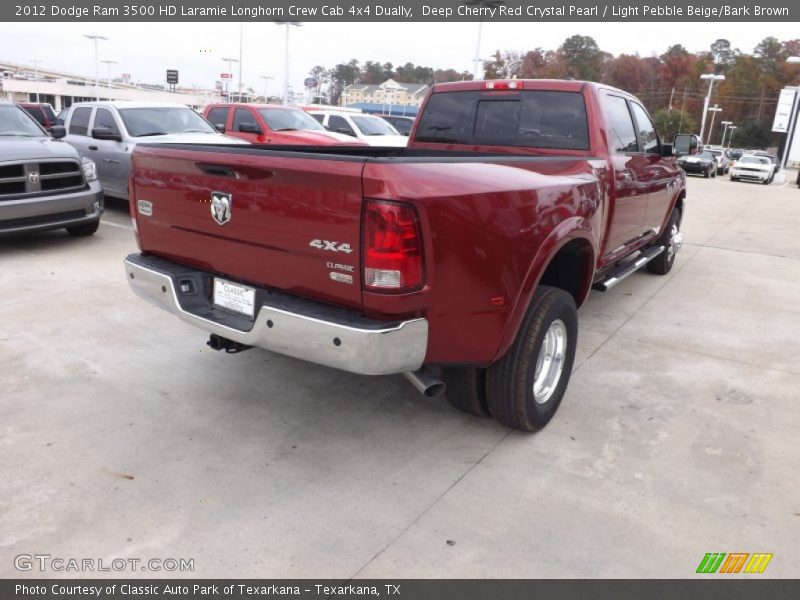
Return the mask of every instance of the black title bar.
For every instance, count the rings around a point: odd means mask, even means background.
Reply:
[[[794,0],[673,0],[627,1],[574,0],[570,2],[522,0],[391,0],[370,2],[361,0],[189,0],[170,2],[155,2],[128,0],[62,0],[38,2],[13,2],[0,4],[1,21],[38,22],[84,22],[203,21],[268,21],[283,20],[313,22],[419,22],[424,21],[447,22],[485,21],[504,22],[655,22],[664,21],[687,22],[800,22],[800,5]]]

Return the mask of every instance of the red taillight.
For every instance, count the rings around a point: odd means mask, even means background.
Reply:
[[[423,281],[422,244],[418,218],[415,207],[406,203],[378,200],[366,200],[363,229],[363,248],[364,284],[366,289],[376,291],[406,292],[421,288]]]
[[[489,90],[516,90],[523,89],[523,82],[518,80],[503,81],[489,80],[484,82],[484,89]]]

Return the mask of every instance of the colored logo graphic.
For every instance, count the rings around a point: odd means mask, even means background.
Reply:
[[[714,573],[725,574],[752,573],[763,573],[774,555],[770,553],[706,553],[696,570],[697,573],[708,574]]]

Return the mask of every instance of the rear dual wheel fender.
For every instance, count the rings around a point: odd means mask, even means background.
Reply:
[[[577,343],[578,324],[576,304],[572,296],[564,290],[547,286],[540,286],[535,293],[514,343],[503,357],[487,369],[486,391],[488,411],[499,422],[511,428],[524,431],[537,431],[549,422],[559,407],[571,375]]]

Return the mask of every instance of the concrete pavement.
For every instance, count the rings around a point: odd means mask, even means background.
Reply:
[[[551,425],[537,435],[514,434],[490,420],[475,419],[451,409],[445,399],[425,400],[401,377],[359,377],[256,350],[232,357],[206,349],[204,334],[132,296],[123,277],[122,257],[136,248],[124,205],[113,201],[97,236],[78,240],[59,232],[0,240],[0,415],[0,577],[65,575],[60,572],[16,571],[14,556],[37,553],[66,558],[195,559],[191,574],[122,570],[120,576],[273,577],[691,577],[705,552],[773,552],[765,577],[797,577],[800,554],[800,456],[797,439],[800,422],[800,192],[794,185],[762,185],[690,178],[684,229],[686,244],[669,277],[638,273],[605,294],[594,293],[581,311],[579,353],[567,396]]]

